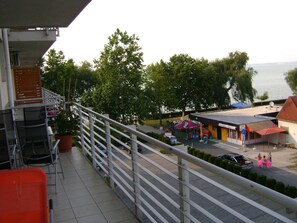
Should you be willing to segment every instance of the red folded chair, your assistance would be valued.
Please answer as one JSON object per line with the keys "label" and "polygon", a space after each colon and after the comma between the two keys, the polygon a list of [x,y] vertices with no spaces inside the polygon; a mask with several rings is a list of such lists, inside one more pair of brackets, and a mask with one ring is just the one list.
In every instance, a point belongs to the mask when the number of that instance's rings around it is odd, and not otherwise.
{"label": "red folded chair", "polygon": [[52,201],[48,202],[47,189],[47,185],[46,174],[42,169],[38,168],[24,168],[26,169],[2,170],[0,172],[0,222],[11,223],[21,222],[22,223],[44,223],[53,222],[52,215]]}

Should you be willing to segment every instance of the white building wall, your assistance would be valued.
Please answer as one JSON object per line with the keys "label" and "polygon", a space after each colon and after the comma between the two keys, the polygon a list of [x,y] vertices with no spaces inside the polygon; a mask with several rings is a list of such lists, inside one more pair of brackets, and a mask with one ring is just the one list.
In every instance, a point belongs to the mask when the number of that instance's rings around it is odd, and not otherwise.
{"label": "white building wall", "polygon": [[289,134],[282,134],[282,140],[285,140],[281,143],[289,143],[294,144],[295,148],[297,148],[297,123],[283,121],[279,120],[278,123],[279,127],[283,127],[287,129]]}

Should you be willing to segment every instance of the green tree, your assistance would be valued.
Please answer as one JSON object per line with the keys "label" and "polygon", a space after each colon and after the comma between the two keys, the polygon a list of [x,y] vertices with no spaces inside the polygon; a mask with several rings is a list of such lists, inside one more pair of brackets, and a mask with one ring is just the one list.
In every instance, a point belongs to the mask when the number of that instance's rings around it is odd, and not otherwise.
{"label": "green tree", "polygon": [[147,107],[150,112],[153,116],[158,116],[160,121],[160,125],[162,126],[162,110],[165,106],[167,101],[172,97],[174,97],[173,92],[169,92],[168,80],[166,76],[166,68],[167,66],[165,62],[161,60],[159,63],[151,64],[147,66],[145,73],[145,84],[144,93],[147,97],[147,101],[148,103]]}
{"label": "green tree", "polygon": [[268,99],[269,98],[268,93],[266,90],[262,95],[257,96],[256,98],[262,101],[262,102]]}
{"label": "green tree", "polygon": [[297,95],[297,68],[293,68],[295,69],[290,70],[283,75],[285,75],[285,79],[287,83],[291,89],[294,94]]}
{"label": "green tree", "polygon": [[143,75],[143,53],[141,52],[141,48],[138,44],[138,39],[135,35],[129,36],[127,32],[123,32],[118,29],[109,37],[109,41],[105,46],[98,60],[94,60],[95,68],[99,79],[100,85],[96,85],[96,88],[93,92],[93,105],[96,111],[109,114],[111,118],[118,120],[126,124],[132,122],[133,117],[141,112],[140,108],[141,106],[141,90],[143,82],[142,73]]}
{"label": "green tree", "polygon": [[43,72],[42,75],[43,79],[42,81],[44,87],[52,91],[65,97],[67,101],[78,101],[86,91],[90,89],[94,86],[97,81],[96,77],[92,68],[91,64],[86,61],[82,62],[81,66],[76,66],[72,59],[66,60],[64,55],[62,51],[55,52],[57,51],[55,49],[51,49],[46,56],[46,59],[43,59],[44,61],[42,68]]}
{"label": "green tree", "polygon": [[75,82],[77,75],[77,69],[72,59],[66,60],[64,55],[62,51],[55,52],[55,49],[51,49],[46,56],[43,66],[43,72],[42,76],[43,78],[42,82],[44,87],[56,93],[66,97],[66,100],[72,100],[74,96],[74,88]]}
{"label": "green tree", "polygon": [[231,91],[232,96],[235,100],[240,101],[244,101],[248,100],[253,102],[255,97],[256,91],[252,86],[252,80],[253,76],[257,73],[253,68],[246,68],[248,60],[249,60],[248,55],[244,52],[239,52],[237,51],[233,53],[229,53],[228,57],[224,58],[220,60],[216,60],[213,64],[215,68],[214,76],[215,74],[214,95],[215,103],[219,107],[226,106],[230,104],[230,100],[229,91]]}
{"label": "green tree", "polygon": [[80,101],[81,101],[84,94],[88,94],[89,90],[91,93],[93,89],[98,82],[99,84],[98,75],[97,77],[95,72],[94,72],[92,64],[86,61],[83,61],[77,68],[77,76],[75,82],[75,98],[80,99]]}
{"label": "green tree", "polygon": [[193,99],[192,101],[193,93],[193,89],[198,86],[194,86],[193,82],[196,78],[196,73],[197,75],[196,68],[197,68],[196,64],[196,60],[192,58],[186,54],[178,54],[180,55],[175,55],[171,57],[168,65],[168,71],[166,72],[167,76],[168,84],[168,93],[174,93],[174,97],[167,103],[167,107],[174,109],[180,109],[184,113],[187,108],[193,108]]}

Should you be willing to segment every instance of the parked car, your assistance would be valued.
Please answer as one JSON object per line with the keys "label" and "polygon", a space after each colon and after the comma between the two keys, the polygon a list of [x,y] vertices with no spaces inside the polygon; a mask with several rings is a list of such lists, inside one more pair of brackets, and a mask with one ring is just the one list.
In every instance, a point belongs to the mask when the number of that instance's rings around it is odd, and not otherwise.
{"label": "parked car", "polygon": [[235,153],[229,153],[225,154],[221,154],[217,156],[223,159],[227,160],[240,166],[243,168],[247,169],[251,169],[253,166],[253,162],[246,157],[245,157],[242,155]]}
{"label": "parked car", "polygon": [[176,145],[177,143],[177,138],[173,135],[163,135],[167,138],[169,138],[171,146],[172,145]]}

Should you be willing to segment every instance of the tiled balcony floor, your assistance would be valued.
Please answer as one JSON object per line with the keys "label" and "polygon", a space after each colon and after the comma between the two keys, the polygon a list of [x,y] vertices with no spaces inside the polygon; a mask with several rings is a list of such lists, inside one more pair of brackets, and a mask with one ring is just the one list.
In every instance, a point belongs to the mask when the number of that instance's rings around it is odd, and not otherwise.
{"label": "tiled balcony floor", "polygon": [[[54,222],[59,223],[134,223],[138,222],[134,215],[130,211],[107,184],[106,184],[101,176],[94,170],[89,162],[85,159],[77,148],[73,148],[71,153],[60,153],[65,176],[65,180],[60,174],[57,186],[57,193],[55,193],[54,186],[48,186],[49,198],[53,198],[54,208]],[[49,182],[52,179],[48,179]]]}

